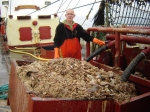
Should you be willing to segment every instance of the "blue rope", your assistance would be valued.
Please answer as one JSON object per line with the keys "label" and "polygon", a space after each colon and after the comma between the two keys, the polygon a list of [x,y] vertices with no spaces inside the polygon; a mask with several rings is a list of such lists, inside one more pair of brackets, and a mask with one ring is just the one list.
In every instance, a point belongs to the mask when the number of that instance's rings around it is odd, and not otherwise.
{"label": "blue rope", "polygon": [[0,100],[6,100],[8,98],[8,94],[7,93],[5,94],[0,95]]}
{"label": "blue rope", "polygon": [[0,100],[4,100],[8,98],[8,93],[9,85],[7,84],[0,86]]}

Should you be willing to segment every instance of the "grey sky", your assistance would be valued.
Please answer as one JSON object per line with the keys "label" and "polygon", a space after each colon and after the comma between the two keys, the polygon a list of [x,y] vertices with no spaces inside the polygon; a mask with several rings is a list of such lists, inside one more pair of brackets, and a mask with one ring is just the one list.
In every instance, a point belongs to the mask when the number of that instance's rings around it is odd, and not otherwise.
{"label": "grey sky", "polygon": [[[83,23],[83,27],[86,28],[91,26],[93,22],[92,21],[93,17],[96,13],[99,8],[99,6],[100,2],[98,3],[95,3],[93,8],[92,8],[93,4],[90,3],[94,3],[95,2],[95,0],[72,0],[72,1],[70,0],[63,0],[64,5],[62,6],[61,7],[58,12],[64,11],[67,8],[67,9],[69,8],[75,8],[76,5],[76,7],[80,7],[81,8],[76,8],[75,11],[76,16],[74,20],[80,24],[82,25]],[[55,13],[58,9],[60,5],[62,0],[60,0],[60,1],[50,6],[50,9],[52,13]],[[63,21],[65,18],[65,13],[58,13],[59,16],[61,21]],[[91,14],[90,12],[89,19],[85,21],[86,17],[91,9],[92,9]],[[87,5],[85,4],[92,4],[90,5],[82,7],[79,6]],[[56,1],[58,0],[53,0],[51,1],[52,3]],[[97,2],[101,0],[96,0],[96,1]],[[69,2],[71,1],[71,3]],[[78,2],[78,6],[77,4]],[[70,3],[70,6],[69,4]],[[54,10],[51,10],[52,9]],[[67,7],[68,6],[68,8]]]}

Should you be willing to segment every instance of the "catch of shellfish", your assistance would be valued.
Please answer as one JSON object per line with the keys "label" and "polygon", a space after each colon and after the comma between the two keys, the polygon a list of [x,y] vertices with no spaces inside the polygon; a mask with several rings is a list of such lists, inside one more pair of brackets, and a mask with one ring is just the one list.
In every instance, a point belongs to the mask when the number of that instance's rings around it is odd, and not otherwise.
{"label": "catch of shellfish", "polygon": [[111,71],[105,71],[104,69],[96,67],[91,64],[90,63],[83,60],[79,60],[71,58],[58,58],[60,59],[55,59],[48,61],[36,61],[30,64],[26,65],[18,66],[17,69],[17,74],[26,87],[28,93],[33,94],[40,97],[49,98],[61,98],[82,99],[113,99],[118,102],[127,101],[129,101],[131,97],[137,96],[136,95],[136,89],[133,83],[125,82],[121,82],[120,80],[120,76],[119,76]]}

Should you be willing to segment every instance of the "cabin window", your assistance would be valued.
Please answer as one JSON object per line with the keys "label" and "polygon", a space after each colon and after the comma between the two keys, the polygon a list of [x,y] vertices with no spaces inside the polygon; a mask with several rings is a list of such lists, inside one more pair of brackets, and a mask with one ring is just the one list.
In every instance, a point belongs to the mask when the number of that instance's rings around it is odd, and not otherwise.
{"label": "cabin window", "polygon": [[38,18],[41,19],[50,19],[51,17],[51,15],[39,15]]}
{"label": "cabin window", "polygon": [[17,16],[17,19],[20,20],[27,20],[31,19],[31,16]]}

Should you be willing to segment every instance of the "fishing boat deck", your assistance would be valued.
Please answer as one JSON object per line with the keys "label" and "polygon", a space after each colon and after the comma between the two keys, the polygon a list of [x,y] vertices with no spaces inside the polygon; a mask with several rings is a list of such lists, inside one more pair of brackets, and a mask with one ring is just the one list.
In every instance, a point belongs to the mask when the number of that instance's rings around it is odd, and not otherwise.
{"label": "fishing boat deck", "polygon": [[[3,55],[3,53],[2,46],[3,48],[2,36],[0,36],[0,86],[4,85],[9,83],[9,72],[7,68],[7,65],[5,61],[5,55]],[[11,112],[10,106],[7,106],[7,100],[0,100],[0,112]]]}
{"label": "fishing boat deck", "polygon": [[3,54],[3,45],[2,36],[0,36],[0,86],[6,84],[8,84],[9,80],[8,81],[9,77],[8,72],[5,61],[5,56]]}

